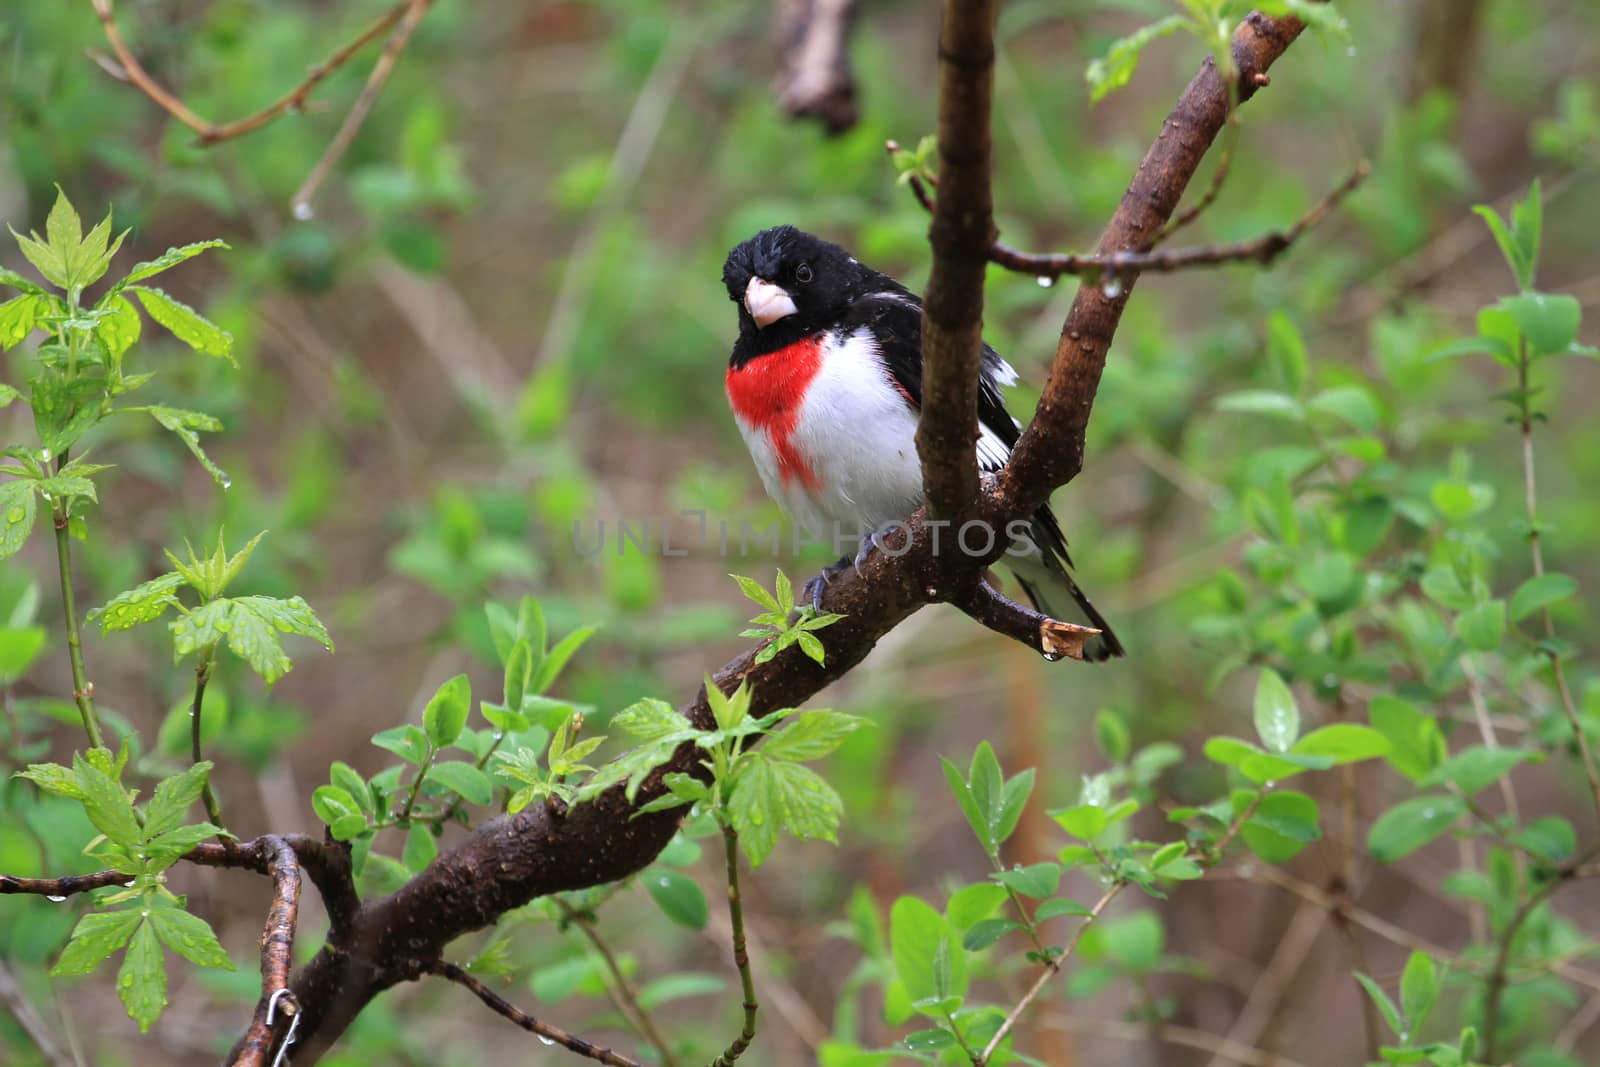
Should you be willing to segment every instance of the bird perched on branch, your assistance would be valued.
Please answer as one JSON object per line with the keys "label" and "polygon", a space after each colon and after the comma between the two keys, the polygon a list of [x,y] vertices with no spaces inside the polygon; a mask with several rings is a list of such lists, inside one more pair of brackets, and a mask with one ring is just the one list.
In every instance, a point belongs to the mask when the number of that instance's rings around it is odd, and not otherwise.
{"label": "bird perched on branch", "polygon": [[[863,535],[854,562],[858,567],[884,532],[925,502],[922,473],[915,440],[921,402],[920,299],[895,280],[860,263],[840,247],[785,225],[760,232],[731,250],[722,273],[730,297],[738,306],[740,328],[726,376],[726,389],[739,427],[769,494],[810,531],[849,529]],[[1070,575],[1066,544],[1055,517],[1046,504],[1026,520],[994,533],[1011,546],[1004,559],[1037,610],[1056,619],[1069,598],[1101,633],[1086,649],[1086,658],[1101,660],[1125,653],[1114,633]],[[1016,372],[987,344],[981,356],[977,458],[981,471],[998,471],[1006,462],[1021,430],[1005,408],[1000,387],[1016,383]],[[853,561],[845,556],[810,581],[806,590],[818,607],[825,584]],[[952,531],[944,532],[943,551],[960,550]],[[973,532],[965,541],[982,551],[983,535]]]}

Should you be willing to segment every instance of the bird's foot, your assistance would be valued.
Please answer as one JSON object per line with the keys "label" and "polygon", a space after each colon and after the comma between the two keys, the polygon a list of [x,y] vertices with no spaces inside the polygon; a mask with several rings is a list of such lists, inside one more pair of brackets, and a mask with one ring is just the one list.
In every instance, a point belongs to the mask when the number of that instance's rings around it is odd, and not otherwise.
{"label": "bird's foot", "polygon": [[899,520],[893,520],[876,529],[862,539],[859,549],[854,558],[853,563],[856,574],[860,576],[862,566],[874,548],[883,549],[883,537],[892,530],[898,528],[904,528],[905,524]]}
{"label": "bird's foot", "polygon": [[822,609],[821,603],[823,594],[831,580],[843,571],[850,563],[849,558],[842,558],[833,564],[829,565],[806,582],[802,588],[802,600],[808,600],[815,612],[821,613]]}

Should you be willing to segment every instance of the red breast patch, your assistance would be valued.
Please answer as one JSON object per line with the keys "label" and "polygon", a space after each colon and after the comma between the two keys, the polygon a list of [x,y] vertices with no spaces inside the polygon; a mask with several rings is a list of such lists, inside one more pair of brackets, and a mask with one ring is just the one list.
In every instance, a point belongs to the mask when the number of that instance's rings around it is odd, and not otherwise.
{"label": "red breast patch", "polygon": [[729,368],[726,377],[726,390],[735,413],[749,425],[766,433],[772,444],[779,466],[780,479],[786,484],[797,479],[808,489],[818,489],[821,482],[794,445],[793,434],[807,389],[821,368],[821,335],[798,341],[782,349],[753,359],[738,368]]}

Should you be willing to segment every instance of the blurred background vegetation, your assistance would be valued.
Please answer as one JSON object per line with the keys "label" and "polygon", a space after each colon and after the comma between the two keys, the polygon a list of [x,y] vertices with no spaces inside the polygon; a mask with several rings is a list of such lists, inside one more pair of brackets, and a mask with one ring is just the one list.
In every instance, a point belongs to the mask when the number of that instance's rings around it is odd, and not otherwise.
{"label": "blurred background vegetation", "polygon": [[[883,141],[913,144],[933,127],[937,5],[891,0],[863,5],[853,47],[862,121],[842,136],[781,117],[769,87],[777,50],[766,5],[619,0],[492,4],[438,0],[307,220],[286,208],[365,80],[371,57],[340,69],[297,115],[211,148],[95,63],[106,42],[89,3],[8,3],[0,14],[0,220],[40,228],[58,182],[89,219],[111,204],[131,262],[209,236],[233,247],[188,266],[168,287],[234,333],[240,372],[159,341],[168,403],[199,395],[228,428],[209,447],[233,482],[223,494],[152,426],[118,426],[116,477],[93,514],[79,580],[84,605],[167,568],[160,547],[271,530],[250,569],[259,592],[304,594],[330,626],[337,655],[307,655],[273,691],[231,666],[212,682],[219,786],[236,833],[317,828],[307,798],[335,756],[370,774],[386,760],[369,735],[417,711],[442,678],[466,670],[488,691],[498,683],[482,602],[536,593],[556,633],[600,621],[561,693],[605,716],[646,694],[677,700],[736,651],[747,607],[725,573],[809,575],[827,557],[720,554],[715,531],[774,521],[722,397],[722,369],[737,326],[718,277],[726,248],[761,227],[790,222],[833,238],[916,289],[927,278],[926,216],[896,180]],[[1267,338],[1274,313],[1299,326],[1319,385],[1361,385],[1409,480],[1425,488],[1463,457],[1499,503],[1486,521],[1510,574],[1527,565],[1516,534],[1521,461],[1491,397],[1505,382],[1490,362],[1427,360],[1512,283],[1471,203],[1506,203],[1542,174],[1548,203],[1541,287],[1600,307],[1600,8],[1584,0],[1352,0],[1349,39],[1308,35],[1245,112],[1227,186],[1182,242],[1240,239],[1291,222],[1364,157],[1376,168],[1362,192],[1269,272],[1243,267],[1143,280],[1118,336],[1091,424],[1088,469],[1056,500],[1084,578],[1132,653],[1110,667],[1050,666],[943,607],[922,611],[824,700],[875,720],[830,761],[849,814],[838,846],[799,844],[745,882],[766,1015],[757,1063],[808,1064],[831,1033],[881,1045],[890,1039],[846,917],[985,870],[938,773],[989,736],[1008,770],[1036,766],[1040,786],[1007,859],[1048,859],[1060,843],[1041,808],[1069,803],[1100,760],[1089,731],[1099,709],[1119,711],[1139,745],[1169,740],[1194,757],[1207,733],[1245,730],[1251,680],[1275,638],[1228,614],[1253,528],[1243,500],[1271,479],[1283,425],[1215,407],[1219,394],[1283,384]],[[1201,53],[1191,39],[1153,44],[1130,87],[1091,107],[1081,72],[1116,37],[1167,10],[1158,0],[1018,0],[1003,7],[996,98],[996,216],[1008,242],[1043,251],[1088,248]],[[118,24],[147,67],[208,118],[231,118],[272,100],[386,5],[222,0],[124,0]],[[136,1042],[108,981],[53,988],[40,977],[75,916],[72,904],[7,900],[0,953],[33,1002],[94,1064],[211,1062],[234,1038],[258,978],[186,972],[153,1039]],[[1187,887],[1163,908],[1165,963],[1142,982],[1175,1021],[1225,1034],[1298,914],[1294,898],[1228,882]],[[695,1049],[719,1048],[736,1027],[722,908],[702,935],[665,924],[645,893],[630,889],[605,907],[600,926],[647,997],[676,1002],[661,1015]],[[1571,359],[1549,369],[1539,468],[1549,564],[1594,588],[1600,424],[1588,417],[1600,365]],[[367,1010],[339,1053],[347,1063],[470,1063],[506,1057],[561,1061],[443,985],[396,989]],[[152,764],[184,762],[188,683],[155,633],[87,642],[103,713],[139,729]],[[1324,928],[1263,1024],[1273,1043],[1313,1066],[1357,1061],[1361,1005],[1342,939]],[[517,942],[513,997],[572,1030],[629,1042],[584,939],[542,926]],[[1030,411],[1074,289],[994,271],[988,290],[988,337],[1022,372],[1013,410]],[[75,805],[37,802],[9,778],[0,788],[0,870],[28,875],[79,870],[87,826]],[[1437,893],[1449,846],[1374,872],[1362,904],[1442,942],[1458,936],[1465,905]],[[1065,986],[1028,1030],[1027,1048],[1049,1063],[1208,1063],[1209,1055],[1050,1026]],[[178,884],[241,960],[250,958],[268,888],[240,874],[191,869]],[[40,537],[0,575],[0,617],[59,619],[48,544]],[[35,715],[59,717],[50,759],[78,744],[58,627],[43,661],[13,692]],[[1581,777],[1534,767],[1516,779],[1528,805],[1581,813]],[[1129,983],[1078,983],[1074,1012],[1109,1019],[1146,1000]],[[1167,770],[1161,795],[1183,802],[1215,794],[1222,772],[1191,757]],[[1295,866],[1320,885],[1340,862],[1332,833]],[[650,523],[652,550],[616,552],[617,519]],[[1588,607],[1568,604],[1560,616],[1569,639],[1592,652]],[[0,1058],[29,1061],[27,1037],[0,1011]],[[1594,1039],[1526,1064],[1593,1063]],[[1404,954],[1377,943],[1366,967],[1391,980]],[[714,888],[719,859],[686,850],[689,871]],[[1600,683],[1579,675],[1584,711],[1600,723]],[[1391,780],[1374,776],[1357,801],[1374,815]],[[607,551],[579,553],[573,524],[588,544],[605,520]],[[1579,926],[1600,930],[1593,898],[1575,908]],[[662,521],[688,555],[663,557]],[[313,907],[297,948],[317,946]],[[1329,674],[1325,697],[1357,681]]]}

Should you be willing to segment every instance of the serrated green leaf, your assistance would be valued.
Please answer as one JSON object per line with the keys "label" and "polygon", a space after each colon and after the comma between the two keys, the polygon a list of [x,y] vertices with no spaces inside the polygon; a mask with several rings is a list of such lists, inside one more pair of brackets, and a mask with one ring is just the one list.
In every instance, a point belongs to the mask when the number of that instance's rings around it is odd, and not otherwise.
{"label": "serrated green leaf", "polygon": [[69,448],[102,417],[105,379],[86,373],[70,378],[56,368],[46,367],[33,379],[31,402],[36,430],[41,444],[46,452],[57,457]]}
{"label": "serrated green leaf", "polygon": [[163,615],[168,607],[179,603],[174,593],[185,581],[177,572],[169,572],[117,595],[104,605],[91,611],[86,618],[87,623],[99,622],[102,634],[128,629],[136,625],[154,620]]}
{"label": "serrated green leaf", "polygon": [[822,778],[805,766],[790,762],[775,762],[771,764],[772,795],[785,829],[794,836],[801,839],[836,841],[837,830],[843,810],[843,803],[837,792]]}
{"label": "serrated green leaf", "polygon": [[232,336],[202,316],[192,308],[173,298],[162,290],[138,285],[128,287],[151,317],[175,336],[203,354],[226,359],[236,364],[232,352]]}
{"label": "serrated green leaf", "polygon": [[142,922],[130,940],[118,978],[118,992],[132,1019],[139,1024],[141,1032],[146,1032],[159,1017],[167,1002],[165,964],[158,940],[149,922]]}
{"label": "serrated green leaf", "polygon": [[114,844],[130,847],[136,846],[145,839],[126,789],[97,765],[96,761],[75,752],[73,770],[80,790],[85,813],[96,828]]}
{"label": "serrated green leaf", "polygon": [[771,735],[763,750],[767,758],[774,760],[808,761],[822,758],[837,749],[851,733],[871,723],[869,719],[828,710],[804,711],[789,725]]}
{"label": "serrated green leaf", "polygon": [[97,322],[94,328],[95,335],[104,346],[114,365],[118,365],[127,351],[140,338],[142,331],[142,320],[131,302],[121,295],[113,295],[102,301],[102,308],[108,313]]}
{"label": "serrated green leaf", "polygon": [[32,781],[45,792],[82,801],[84,794],[72,769],[59,764],[49,763],[47,764],[30,764],[26,770],[19,772],[14,776]]}
{"label": "serrated green leaf", "polygon": [[757,753],[749,759],[734,782],[726,803],[729,820],[738,836],[739,843],[752,868],[759,867],[775,846],[782,819],[774,795],[772,764]]}
{"label": "serrated green leaf", "polygon": [[159,783],[146,807],[144,829],[146,835],[152,837],[164,833],[181,825],[189,807],[199,798],[213,764],[209,761],[200,761],[179,774],[167,778]]}
{"label": "serrated green leaf", "polygon": [[60,958],[50,972],[53,977],[70,976],[88,974],[113,952],[127,943],[142,920],[140,908],[126,910],[86,914],[79,919]]}
{"label": "serrated green leaf", "polygon": [[645,698],[619,712],[611,721],[611,727],[645,740],[655,740],[688,732],[693,733],[690,723],[669,704],[657,698]]}
{"label": "serrated green leaf", "polygon": [[[39,297],[26,293],[0,304],[0,351],[8,350],[26,338],[33,331],[41,301]],[[2,386],[0,392],[10,394],[0,399],[0,407],[4,407],[20,395],[13,387]]]}
{"label": "serrated green leaf", "polygon": [[755,580],[742,575],[730,574],[739,586],[745,597],[770,612],[780,612],[780,607],[777,599]]}
{"label": "serrated green leaf", "polygon": [[177,954],[199,966],[227,970],[236,970],[235,966],[209,925],[205,920],[179,907],[157,907],[149,908],[148,917],[150,924],[159,940]]}
{"label": "serrated green leaf", "polygon": [[1187,23],[1182,15],[1171,15],[1112,42],[1105,54],[1090,63],[1085,75],[1091,90],[1091,102],[1097,102],[1113,91],[1128,84],[1136,70],[1141,52],[1151,42],[1183,28]]}
{"label": "serrated green leaf", "polygon": [[149,414],[163,427],[177,435],[202,466],[223,489],[231,486],[231,478],[209,458],[200,444],[197,431],[217,431],[223,428],[219,420],[203,413],[170,408],[157,405],[147,409]]}
{"label": "serrated green leaf", "polygon": [[167,270],[211,248],[231,248],[224,241],[213,239],[170,248],[154,259],[135,264],[128,274],[114,286],[113,292],[118,292],[129,285]]}

